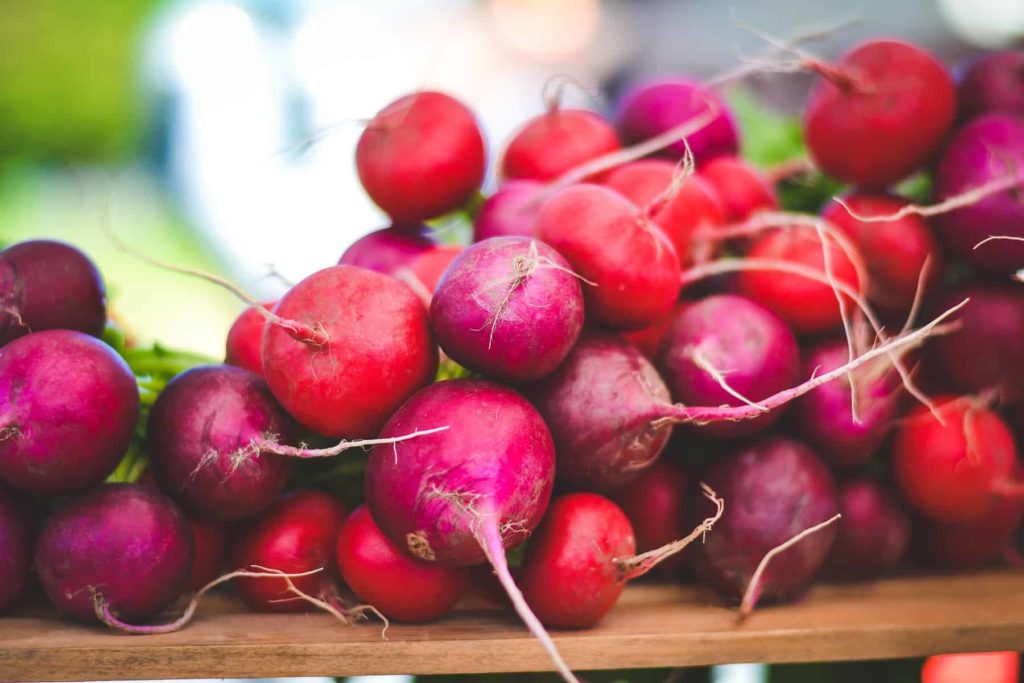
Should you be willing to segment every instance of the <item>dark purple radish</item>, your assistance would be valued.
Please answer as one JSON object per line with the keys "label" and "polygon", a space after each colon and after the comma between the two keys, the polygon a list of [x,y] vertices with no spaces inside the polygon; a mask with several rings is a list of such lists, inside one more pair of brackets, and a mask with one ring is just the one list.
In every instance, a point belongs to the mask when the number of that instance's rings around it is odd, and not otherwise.
{"label": "dark purple radish", "polygon": [[533,236],[533,223],[542,198],[541,194],[546,186],[542,182],[520,179],[505,182],[481,206],[474,220],[474,241],[478,242],[492,237]]}
{"label": "dark purple radish", "polygon": [[866,476],[839,483],[837,493],[839,510],[842,517],[837,526],[836,537],[827,561],[828,573],[834,577],[847,580],[870,580],[887,575],[899,566],[907,551],[911,531],[910,520],[896,496],[874,479]]}
{"label": "dark purple radish", "polygon": [[461,365],[486,375],[517,382],[535,380],[552,372],[565,358],[575,343],[583,327],[584,303],[580,282],[564,258],[544,243],[527,237],[500,237],[476,243],[457,256],[443,275],[431,302],[431,320],[439,345],[446,354]]}
{"label": "dark purple radish", "polygon": [[960,79],[958,87],[958,100],[961,114],[964,119],[987,113],[1000,112],[1024,118],[1024,50],[1005,50],[986,54],[969,65]]}
{"label": "dark purple radish", "polygon": [[[701,479],[727,502],[725,513],[702,544],[696,544],[695,560],[698,577],[730,600],[738,600],[752,588],[753,601],[780,601],[794,598],[807,588],[824,564],[836,534],[834,525],[809,535],[774,556],[754,586],[750,586],[762,561],[771,551],[805,531],[834,517],[838,511],[837,496],[831,475],[820,459],[803,443],[789,438],[771,437],[762,439],[712,461]],[[701,499],[694,518],[704,517],[713,509]]]}
{"label": "dark purple radish", "polygon": [[[835,467],[853,467],[866,463],[888,435],[899,408],[898,379],[885,358],[868,365],[851,374],[856,394],[856,414],[852,405],[854,401],[849,376],[821,386],[797,400],[794,405],[794,422],[811,445]],[[827,372],[844,365],[848,360],[848,347],[844,340],[831,340],[820,343],[810,351],[804,364],[804,376]]]}
{"label": "dark purple radish", "polygon": [[82,498],[65,505],[52,514],[43,527],[35,553],[35,564],[44,590],[53,604],[65,614],[82,621],[101,621],[118,629],[123,622],[136,623],[156,617],[179,596],[189,576],[193,552],[191,529],[185,517],[168,498],[149,485],[111,484],[101,487]]}
{"label": "dark purple radish", "polygon": [[223,365],[194,368],[172,379],[154,403],[148,419],[147,438],[154,472],[161,488],[191,513],[219,521],[236,521],[250,516],[269,506],[278,496],[286,483],[292,463],[290,458],[261,451],[258,445],[267,438],[286,445],[296,437],[296,426],[273,397],[264,381],[256,374],[240,368]]}
{"label": "dark purple radish", "polygon": [[114,469],[130,443],[139,413],[139,393],[135,378],[122,358],[104,343],[81,332],[65,330],[50,330],[19,338],[0,349],[0,478],[16,488],[35,493],[53,495],[77,492],[101,483]]}
{"label": "dark purple radish", "polygon": [[[677,314],[662,345],[663,350],[659,366],[674,398],[686,406],[757,406],[761,400],[798,383],[800,368],[799,350],[793,334],[778,316],[747,298],[726,294],[712,296],[687,307]],[[764,409],[759,417],[741,422],[717,422],[699,427],[702,432],[715,437],[732,437],[752,434],[774,423],[785,411]]]}
{"label": "dark purple radish", "polygon": [[390,274],[400,267],[406,266],[416,257],[436,247],[436,242],[429,237],[429,232],[426,226],[421,225],[410,229],[407,225],[400,228],[393,226],[371,232],[357,240],[348,247],[339,260],[339,265],[347,265],[358,266],[386,274]]}
{"label": "dark purple radish", "polygon": [[0,346],[28,333],[52,329],[76,330],[97,337],[102,333],[106,320],[106,295],[101,277],[94,263],[79,250],[65,243],[46,240],[37,240],[18,243],[0,251]]}
{"label": "dark purple radish", "polygon": [[33,577],[32,569],[33,555],[37,532],[37,512],[26,496],[0,485],[0,615],[22,603],[32,591]]}

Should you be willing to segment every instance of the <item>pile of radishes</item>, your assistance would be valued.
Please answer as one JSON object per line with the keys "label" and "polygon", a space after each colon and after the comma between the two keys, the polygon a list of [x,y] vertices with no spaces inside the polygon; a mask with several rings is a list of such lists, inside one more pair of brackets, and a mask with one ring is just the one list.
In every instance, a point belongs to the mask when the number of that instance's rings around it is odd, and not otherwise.
{"label": "pile of radishes", "polygon": [[[755,602],[799,598],[818,576],[864,580],[917,567],[975,569],[1013,556],[1024,507],[1024,479],[1015,443],[1024,413],[1024,286],[1011,277],[1024,263],[1024,53],[993,54],[966,68],[958,88],[944,66],[916,45],[881,39],[860,45],[831,65],[801,53],[801,67],[820,74],[803,115],[809,166],[787,184],[820,172],[849,187],[816,214],[780,207],[770,175],[740,158],[741,134],[721,93],[696,81],[668,80],[635,87],[610,115],[550,105],[505,142],[496,156],[497,190],[480,197],[489,159],[477,119],[464,104],[440,92],[415,92],[392,103],[365,125],[355,157],[362,186],[393,222],[350,246],[339,262],[292,285],[279,301],[247,308],[228,333],[226,364],[194,367],[139,400],[147,377],[100,340],[106,317],[103,285],[89,258],[62,243],[29,241],[0,251],[0,587],[0,608],[10,608],[31,593],[35,576],[52,603],[66,615],[132,632],[173,631],[192,618],[195,600],[179,619],[160,615],[185,594],[230,579],[250,607],[267,610],[325,609],[346,620],[368,610],[398,621],[429,621],[449,613],[470,587],[497,580],[515,609],[568,675],[543,627],[591,627],[613,608],[626,582],[658,566],[662,578],[704,582],[748,613]],[[474,222],[472,245],[441,244],[429,222],[459,211]],[[144,451],[150,466],[129,468],[133,483],[105,483],[129,448]],[[338,478],[360,478],[366,504],[350,510],[336,495]],[[924,207],[899,194],[914,174],[932,182]],[[363,472],[357,446],[373,447]]]}

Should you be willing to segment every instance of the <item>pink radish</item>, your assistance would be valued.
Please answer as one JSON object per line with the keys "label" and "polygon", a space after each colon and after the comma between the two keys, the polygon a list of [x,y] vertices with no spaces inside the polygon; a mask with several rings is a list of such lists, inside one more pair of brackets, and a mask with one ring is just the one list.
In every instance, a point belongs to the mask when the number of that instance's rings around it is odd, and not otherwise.
{"label": "pink radish", "polygon": [[861,476],[838,484],[838,508],[842,515],[827,563],[829,573],[838,578],[849,580],[866,580],[882,577],[896,569],[905,556],[910,538],[910,520],[897,497],[873,478]]}
{"label": "pink radish", "polygon": [[[262,358],[261,353],[266,319],[260,310],[253,305],[245,309],[236,319],[229,330],[226,340],[225,364],[235,366],[262,375]],[[261,304],[265,309],[272,309],[277,302],[265,302]]]}
{"label": "pink radish", "polygon": [[534,223],[537,210],[542,200],[542,193],[545,187],[543,183],[530,180],[511,180],[504,183],[483,203],[474,220],[474,241],[480,241],[493,237],[520,236],[532,236],[534,231]]}

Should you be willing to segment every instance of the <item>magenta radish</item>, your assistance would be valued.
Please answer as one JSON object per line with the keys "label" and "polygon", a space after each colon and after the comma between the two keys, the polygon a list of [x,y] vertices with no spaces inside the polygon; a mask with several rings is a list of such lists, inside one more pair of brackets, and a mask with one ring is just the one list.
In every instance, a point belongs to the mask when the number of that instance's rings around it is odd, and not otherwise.
{"label": "magenta radish", "polygon": [[33,588],[33,555],[38,529],[37,511],[27,496],[0,485],[0,616],[27,599]]}
{"label": "magenta radish", "polygon": [[98,621],[117,627],[119,622],[137,623],[157,616],[179,596],[189,576],[193,552],[191,530],[186,519],[170,500],[149,485],[109,484],[61,507],[48,518],[41,532],[35,554],[35,563],[41,584],[51,602],[64,613],[79,620]]}
{"label": "magenta radish", "polygon": [[98,337],[103,331],[106,320],[106,293],[101,277],[95,265],[85,254],[68,244],[46,240],[20,242],[0,251],[0,346],[28,333],[52,329],[75,330]]}
{"label": "magenta radish", "polygon": [[296,426],[271,394],[265,382],[254,373],[229,366],[206,366],[192,369],[172,379],[154,403],[148,419],[147,438],[154,472],[161,488],[190,512],[215,520],[234,521],[253,515],[271,504],[278,496],[286,483],[291,467],[291,459],[260,450],[259,444],[265,440],[283,444],[291,443],[297,436]]}
{"label": "magenta radish", "polygon": [[824,172],[844,182],[873,187],[884,187],[903,178],[926,163],[936,151],[953,122],[956,111],[956,96],[952,79],[943,65],[930,54],[916,45],[896,40],[875,40],[860,44],[848,52],[834,65],[809,64],[822,75],[811,94],[804,113],[804,134],[813,161]]}
{"label": "magenta radish", "polygon": [[[226,364],[242,368],[262,375],[262,349],[263,337],[266,324],[266,319],[262,312],[255,306],[249,306],[237,317],[230,328],[226,338],[225,360]],[[272,309],[277,302],[265,302],[261,305],[266,309]]]}
{"label": "magenta radish", "polygon": [[445,353],[461,365],[486,375],[517,382],[534,380],[550,373],[563,361],[575,343],[583,327],[584,301],[580,282],[567,261],[553,249],[538,240],[524,237],[491,238],[470,246],[452,262],[442,278],[431,302],[431,320],[438,342]]}
{"label": "magenta radish", "polygon": [[862,476],[838,484],[838,507],[842,517],[838,522],[835,540],[828,558],[827,567],[831,576],[847,580],[867,580],[886,576],[899,566],[907,551],[911,531],[910,520],[896,496],[872,477]]}
{"label": "magenta radish", "polygon": [[486,162],[483,137],[473,113],[458,100],[440,92],[422,91],[400,98],[376,114],[363,131],[356,149],[356,166],[361,181],[368,194],[394,220],[406,223],[434,218],[458,209],[478,191],[484,178]]}
{"label": "magenta radish", "polygon": [[51,495],[77,492],[99,484],[115,467],[130,443],[138,416],[140,401],[136,381],[126,363],[106,344],[81,332],[62,330],[50,330],[19,338],[0,349],[0,478],[16,488],[35,493]]}
{"label": "magenta radish", "polygon": [[[805,444],[789,438],[771,437],[754,442],[713,460],[701,478],[727,502],[726,511],[702,544],[696,544],[695,560],[698,577],[728,598],[738,600],[747,590],[761,561],[769,552],[805,530],[828,520],[838,513],[838,505],[834,483],[826,467]],[[791,600],[809,586],[825,562],[837,530],[833,525],[808,536],[775,556],[752,590],[755,600]],[[701,500],[695,516],[703,516],[711,511],[711,505]]]}
{"label": "magenta radish", "polygon": [[[663,342],[659,366],[674,398],[685,405],[755,405],[763,399],[798,383],[800,372],[800,356],[795,338],[785,324],[773,313],[748,299],[733,295],[723,294],[710,296],[687,307],[675,317]],[[750,434],[765,428],[782,416],[783,410],[764,410],[762,416],[741,422],[718,422],[700,427],[701,432],[718,438]]]}
{"label": "magenta radish", "polygon": [[507,179],[521,179],[541,181],[552,181],[585,162],[618,149],[620,144],[613,128],[596,113],[583,110],[554,108],[530,120],[514,134],[505,150],[500,165],[502,175]]}
{"label": "magenta radish", "polygon": [[339,265],[347,265],[363,267],[384,274],[392,274],[396,269],[407,266],[416,257],[433,249],[437,245],[430,236],[425,225],[412,230],[402,229],[393,226],[371,232],[357,240],[346,249],[339,261]]}
{"label": "magenta radish", "polygon": [[304,426],[328,437],[355,438],[374,435],[402,402],[433,379],[439,362],[425,307],[409,287],[393,278],[354,266],[335,266],[313,273],[284,294],[274,311],[279,320],[270,323],[264,336],[263,357],[264,374],[272,392],[288,412]]}
{"label": "magenta radish", "polygon": [[[795,423],[804,437],[833,466],[842,468],[862,465],[868,461],[889,433],[898,414],[900,397],[898,380],[885,359],[869,364],[852,374],[856,396],[856,412],[853,405],[854,397],[851,391],[850,376],[821,386],[794,402]],[[832,340],[819,343],[809,352],[803,366],[803,377],[830,371],[845,364],[848,359],[848,347],[844,340]]]}
{"label": "magenta radish", "polygon": [[966,119],[982,114],[1000,112],[1024,118],[1024,50],[1006,50],[986,54],[976,60],[967,67],[959,81],[958,94],[961,115]]}
{"label": "magenta radish", "polygon": [[739,146],[737,125],[726,103],[714,92],[694,80],[676,79],[643,83],[635,86],[622,97],[617,106],[616,125],[626,144],[641,142],[668,131],[688,120],[706,113],[717,112],[711,122],[702,129],[686,137],[686,143],[678,141],[662,150],[661,155],[679,158],[685,153],[687,143],[699,165],[718,156],[737,154]]}
{"label": "magenta radish", "polygon": [[474,241],[481,241],[492,237],[533,236],[535,217],[540,204],[545,185],[540,182],[529,180],[511,180],[502,184],[481,206],[474,220]]}
{"label": "magenta radish", "polygon": [[574,272],[594,285],[583,288],[588,318],[597,324],[619,329],[637,329],[651,324],[672,311],[681,287],[681,272],[679,260],[671,241],[640,209],[614,191],[602,187],[583,184],[558,191],[542,204],[535,222],[537,237],[558,251],[570,264]]}
{"label": "magenta radish", "polygon": [[741,158],[733,156],[721,156],[699,167],[699,176],[709,184],[720,201],[726,222],[733,223],[746,220],[758,211],[778,209],[778,201],[774,187],[763,174]]}
{"label": "magenta radish", "polygon": [[691,467],[667,455],[641,473],[639,477],[614,491],[612,497],[629,519],[636,541],[636,549],[640,552],[646,552],[662,546],[684,536],[684,515],[687,503],[694,490],[694,474]]}

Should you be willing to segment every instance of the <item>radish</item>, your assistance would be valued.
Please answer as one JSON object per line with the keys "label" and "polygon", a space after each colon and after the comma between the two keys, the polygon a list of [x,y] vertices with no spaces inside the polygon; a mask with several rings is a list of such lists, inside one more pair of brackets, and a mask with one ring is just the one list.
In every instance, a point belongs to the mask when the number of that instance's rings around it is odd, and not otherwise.
{"label": "radish", "polygon": [[94,263],[78,249],[61,242],[45,240],[20,242],[0,251],[0,347],[17,338],[31,332],[53,329],[75,330],[97,337],[102,334],[106,321],[106,293],[101,277]]}
{"label": "radish", "polygon": [[[262,376],[262,358],[261,353],[266,319],[260,310],[254,306],[249,306],[237,317],[227,333],[225,361],[226,364],[242,368]],[[263,302],[262,307],[269,310],[273,308],[276,302]]]}
{"label": "radish", "polygon": [[393,543],[378,527],[366,506],[359,506],[346,520],[341,529],[336,548],[337,565],[342,579],[354,593],[389,618],[407,622],[427,622],[435,620],[448,613],[464,593],[467,583],[468,569],[422,560],[409,555],[407,550]]}
{"label": "radish", "polygon": [[1001,112],[1024,118],[1024,50],[1005,50],[984,55],[969,65],[960,79],[958,89],[958,97],[961,114],[965,119],[986,113]]}
{"label": "radish", "polygon": [[358,266],[386,274],[391,274],[396,270],[409,264],[413,259],[433,249],[437,243],[430,237],[427,226],[418,226],[416,230],[402,229],[393,226],[371,232],[352,243],[341,256],[339,265]]}
{"label": "radish", "polygon": [[647,552],[667,544],[685,534],[683,527],[685,507],[691,493],[694,476],[691,468],[677,459],[666,457],[660,459],[640,474],[638,478],[615,490],[611,496],[628,518],[635,536],[636,548],[639,552]]}
{"label": "radish", "polygon": [[247,518],[267,507],[278,497],[286,482],[291,468],[291,459],[260,450],[255,444],[265,439],[278,443],[288,443],[297,437],[297,428],[271,394],[264,381],[254,373],[229,366],[205,366],[189,370],[171,380],[153,405],[148,420],[147,435],[153,470],[161,487],[188,511],[214,520],[231,521]]}
{"label": "radish", "polygon": [[[797,383],[800,370],[800,358],[796,340],[783,322],[770,311],[743,297],[725,294],[710,296],[689,306],[675,317],[663,343],[659,366],[675,399],[686,405],[758,405],[759,401]],[[784,412],[763,410],[763,415],[743,422],[718,422],[700,427],[701,432],[716,437],[747,435],[763,429],[775,422]]]}
{"label": "radish", "polygon": [[620,144],[613,128],[598,114],[585,110],[563,109],[554,108],[527,122],[510,140],[500,163],[502,177],[509,179],[523,179],[541,181],[551,181],[587,161],[618,149]]}
{"label": "radish", "polygon": [[135,378],[122,358],[103,342],[77,331],[51,330],[19,338],[0,349],[0,478],[16,488],[35,493],[53,495],[81,491],[101,483],[114,469],[128,447],[133,435],[140,408],[139,393]]}
{"label": "radish", "polygon": [[925,559],[930,565],[957,571],[977,570],[993,564],[1004,558],[1008,551],[1012,551],[1024,514],[1024,504],[1019,497],[998,497],[981,516],[967,522],[950,524],[945,524],[922,519],[915,530],[916,541]]}
{"label": "radish", "polygon": [[577,185],[558,191],[542,204],[535,223],[537,237],[552,247],[564,257],[579,276],[595,284],[584,289],[587,312],[592,322],[617,329],[637,329],[651,324],[671,311],[679,295],[681,271],[677,253],[666,235],[644,215],[643,211],[613,191],[595,185]]}
{"label": "radish", "polygon": [[[1024,165],[1024,121],[1005,114],[989,114],[977,118],[962,127],[949,141],[936,168],[934,182],[936,196],[941,199],[955,197],[973,189],[1003,178],[1013,179]],[[974,265],[988,270],[1011,271],[1019,269],[1024,261],[1024,242],[1008,240],[993,241],[975,248],[980,242],[993,235],[1024,238],[1024,201],[1019,188],[1008,187],[1000,191],[938,216],[934,222],[950,251]]]}
{"label": "radish", "polygon": [[661,151],[661,155],[679,158],[685,153],[687,143],[699,164],[723,155],[736,155],[739,145],[737,125],[726,103],[716,94],[696,81],[680,79],[645,82],[633,87],[618,101],[616,117],[617,127],[626,144],[640,142],[672,129],[683,122],[705,113],[716,112],[714,118],[701,130],[686,137],[686,144],[679,140]]}
{"label": "radish", "polygon": [[34,582],[32,568],[33,554],[37,533],[37,511],[28,497],[0,485],[0,615],[10,610],[24,601],[32,591]]}
{"label": "radish", "polygon": [[315,596],[324,590],[325,573],[306,573],[321,568],[332,568],[335,544],[347,513],[343,505],[325,493],[309,490],[298,490],[282,498],[252,521],[235,540],[230,560],[234,567],[244,570],[252,567],[265,568],[302,576],[293,576],[289,583],[285,579],[242,577],[237,580],[237,588],[248,605],[263,611],[288,612],[305,610],[309,606],[288,589],[292,584],[301,592]]}
{"label": "radish", "polygon": [[[754,575],[763,557],[797,534],[834,517],[839,509],[833,479],[825,466],[808,447],[798,441],[782,437],[769,437],[744,446],[711,462],[702,479],[729,503],[725,513],[702,544],[696,545],[695,562],[698,577],[728,598],[738,600],[747,591],[754,600],[789,600],[807,588],[825,562],[836,533],[835,526],[822,529],[777,554],[761,575]],[[703,515],[711,508],[702,500],[696,514]]]}
{"label": "radish", "polygon": [[172,502],[150,486],[127,484],[109,484],[59,508],[45,523],[36,548],[35,563],[42,586],[50,600],[63,613],[82,621],[100,621],[116,628],[123,622],[137,622],[157,616],[180,595],[188,578],[193,556],[191,531],[185,518]]}
{"label": "radish", "polygon": [[908,205],[907,201],[888,194],[859,191],[843,197],[844,205],[831,202],[822,213],[822,217],[844,231],[852,239],[865,261],[871,285],[867,293],[869,300],[888,311],[906,312],[910,309],[918,293],[918,279],[927,262],[926,292],[937,285],[942,269],[941,252],[923,216],[910,214],[895,220],[872,222],[859,220],[849,213],[866,216],[885,216],[896,213]]}
{"label": "radish", "polygon": [[950,654],[928,657],[923,664],[921,675],[921,683],[966,683],[970,682],[999,683],[1015,683],[1019,682],[1020,656],[1018,652],[987,652],[985,653]]}
{"label": "radish", "polygon": [[[409,274],[417,280],[424,290],[432,295],[444,273],[459,254],[463,252],[463,247],[455,245],[439,245],[411,259],[407,266]],[[398,271],[391,273],[403,280]]]}
{"label": "radish", "polygon": [[[899,382],[885,360],[865,366],[853,374],[857,405],[854,413],[849,376],[821,386],[798,399],[794,404],[795,422],[804,437],[831,465],[841,468],[855,467],[867,463],[889,433],[899,410]],[[847,362],[848,352],[847,343],[839,340],[827,340],[816,345],[808,354],[804,364],[803,376],[834,370]],[[850,523],[848,517],[844,524]]]}
{"label": "radish", "polygon": [[951,77],[941,63],[919,46],[896,40],[875,40],[860,44],[842,56],[837,64],[829,66],[815,62],[808,65],[823,75],[812,91],[804,113],[804,133],[810,155],[818,168],[841,181],[872,187],[883,187],[900,180],[926,163],[940,145],[956,114],[956,95]]}
{"label": "radish", "polygon": [[215,579],[221,571],[229,536],[230,526],[222,523],[212,522],[195,517],[191,517],[187,520],[191,526],[194,550],[192,567],[185,587],[188,592],[196,592]]}
{"label": "radish", "polygon": [[699,176],[690,175],[676,187],[678,173],[675,164],[665,160],[651,159],[626,164],[611,172],[604,182],[605,186],[616,191],[643,209],[672,241],[678,255],[684,264],[694,260],[694,242],[698,235],[711,231],[725,223],[724,209],[712,187]]}
{"label": "radish", "polygon": [[312,274],[290,289],[277,304],[274,321],[266,329],[263,350],[264,375],[276,399],[304,426],[328,437],[355,438],[375,434],[399,405],[421,387],[433,380],[439,360],[424,306],[407,286],[388,276],[353,266],[334,266]]}
{"label": "radish", "polygon": [[910,520],[897,498],[872,477],[862,476],[838,484],[838,507],[842,515],[827,563],[829,573],[838,578],[849,580],[863,580],[879,578],[892,572],[904,559],[910,538]]}
{"label": "radish", "polygon": [[997,494],[1016,484],[1012,479],[1017,463],[1017,452],[1012,434],[999,415],[973,400],[944,397],[936,400],[938,415],[942,422],[923,405],[908,413],[897,432],[892,447],[892,461],[895,480],[905,499],[919,511],[932,520],[945,523],[966,523],[980,518],[989,510]]}
{"label": "radish", "polygon": [[550,373],[563,361],[576,341],[583,327],[584,301],[580,283],[565,259],[547,244],[525,237],[501,237],[475,243],[454,260],[444,275],[431,302],[431,319],[438,342],[445,353],[461,365],[486,375],[513,381],[535,380]]}
{"label": "radish", "polygon": [[719,200],[723,210],[725,221],[732,223],[748,220],[754,213],[763,210],[776,210],[779,206],[774,187],[761,172],[739,157],[731,156],[721,156],[701,165],[698,176],[706,182]]}
{"label": "radish", "polygon": [[650,361],[656,362],[660,355],[664,341],[669,331],[672,321],[685,304],[680,303],[672,313],[645,327],[635,330],[620,332],[619,336],[633,345]]}
{"label": "radish", "polygon": [[502,184],[481,206],[474,220],[474,241],[480,241],[493,237],[522,236],[532,236],[536,212],[542,200],[542,195],[545,185],[540,182],[529,180],[511,180]]}
{"label": "radish", "polygon": [[363,131],[356,148],[356,165],[360,180],[370,197],[396,222],[414,222],[438,217],[461,207],[478,191],[484,178],[486,162],[483,137],[473,113],[456,99],[439,92],[421,91],[398,99],[376,114]]}

